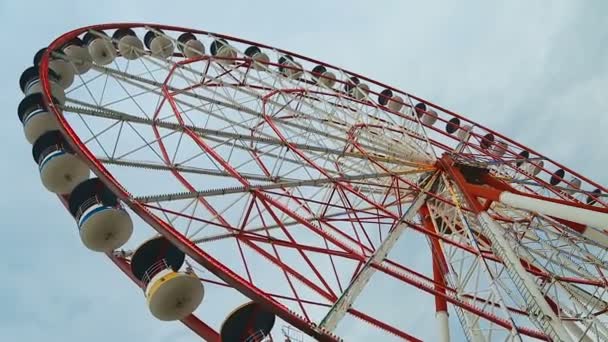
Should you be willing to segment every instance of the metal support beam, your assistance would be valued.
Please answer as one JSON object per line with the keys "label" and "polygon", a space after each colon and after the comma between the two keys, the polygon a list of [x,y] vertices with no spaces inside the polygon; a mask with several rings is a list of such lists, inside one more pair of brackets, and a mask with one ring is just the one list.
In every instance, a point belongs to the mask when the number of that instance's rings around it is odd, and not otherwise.
{"label": "metal support beam", "polygon": [[453,161],[449,156],[445,155],[441,160],[441,164],[444,169],[451,177],[458,187],[465,200],[472,209],[477,215],[477,219],[483,235],[490,240],[494,253],[502,260],[506,270],[512,280],[514,285],[524,300],[528,305],[528,309],[530,320],[534,323],[553,340],[566,342],[572,340],[561,321],[547,302],[544,295],[530,274],[524,268],[518,256],[507,239],[502,228],[498,223],[494,221],[472,194],[468,190],[467,183],[464,177],[459,170],[455,168]]}
{"label": "metal support beam", "polygon": [[407,221],[413,219],[427,199],[427,192],[433,185],[437,179],[438,173],[436,173],[427,179],[427,183],[422,187],[423,189],[403,215],[397,224],[390,232],[383,242],[367,260],[365,264],[360,271],[354,278],[321,322],[320,327],[333,331],[361,293],[369,281],[376,270],[372,265],[379,264],[384,260],[408,226]]}
{"label": "metal support beam", "polygon": [[348,176],[324,178],[313,179],[282,182],[263,185],[241,186],[213,189],[191,192],[186,192],[167,194],[144,196],[134,198],[137,202],[144,203],[188,199],[202,197],[207,197],[230,194],[249,192],[255,190],[266,190],[306,186],[318,186],[331,183],[345,181],[353,181],[371,179],[375,179],[399,175],[429,171],[427,168],[423,170],[412,170],[397,172],[391,172],[367,174]]}

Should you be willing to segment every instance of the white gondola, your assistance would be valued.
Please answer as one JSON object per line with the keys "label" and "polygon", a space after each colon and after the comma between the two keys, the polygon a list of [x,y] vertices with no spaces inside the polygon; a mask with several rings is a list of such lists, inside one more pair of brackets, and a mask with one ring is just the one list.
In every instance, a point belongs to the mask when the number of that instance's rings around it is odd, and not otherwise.
{"label": "white gondola", "polygon": [[566,191],[571,194],[572,194],[581,189],[582,181],[578,178],[573,177],[569,182],[569,183],[567,186],[568,190]]}
{"label": "white gondola", "polygon": [[[22,91],[26,96],[31,94],[42,93],[42,86],[40,80],[38,67],[32,66],[25,70],[22,74],[20,78],[20,86]],[[52,70],[48,70],[48,77],[50,88],[51,94],[57,102],[62,105],[65,103],[65,91],[63,87],[58,84],[58,76]]]}
{"label": "white gondola", "polygon": [[186,32],[188,33],[184,33],[178,37],[178,40],[181,44],[178,45],[179,49],[184,55],[187,58],[192,58],[204,55],[205,53],[205,48],[202,42],[197,39],[192,33]]}
{"label": "white gondola", "polygon": [[328,88],[333,88],[336,82],[336,75],[332,72],[327,70],[325,66],[319,65],[312,69],[313,80],[318,84],[324,86]]}
{"label": "white gondola", "polygon": [[[343,83],[343,88],[345,93],[346,93],[350,96],[355,97],[355,93],[360,96],[361,92],[356,91],[355,88],[356,87],[360,84],[360,80],[357,77],[353,76],[349,78]],[[369,86],[367,89],[369,90]]]}
{"label": "white gondola", "polygon": [[67,60],[73,67],[76,74],[83,74],[90,70],[92,66],[92,59],[87,48],[83,46],[83,42],[79,39],[75,39],[65,45],[62,50]]}
{"label": "white gondola", "polygon": [[49,69],[55,72],[58,76],[58,83],[64,90],[71,86],[74,80],[74,71],[70,64],[66,61],[61,59],[54,59],[49,62]]}
{"label": "white gondola", "polygon": [[252,65],[253,69],[260,71],[266,70],[268,68],[268,64],[270,60],[267,54],[261,51],[259,47],[255,46],[251,46],[246,49],[244,53],[252,59]]}
{"label": "white gondola", "polygon": [[438,117],[438,113],[435,111],[431,109],[427,109],[427,111],[421,116],[420,120],[423,124],[427,126],[431,126],[437,121]]}
{"label": "white gondola", "polygon": [[537,176],[541,171],[544,167],[544,161],[540,160],[536,161],[530,162],[526,162],[526,164],[523,168],[524,170],[533,176]]}
{"label": "white gondola", "polygon": [[237,57],[237,53],[236,49],[229,44],[223,39],[218,39],[213,41],[210,48],[212,55],[218,58],[218,62],[226,65],[234,63],[234,59]]}
{"label": "white gondola", "polygon": [[264,70],[267,68],[268,64],[270,61],[269,57],[266,53],[262,52],[258,52],[252,56],[253,62],[254,60],[253,67],[254,69],[259,70]]}
{"label": "white gondola", "polygon": [[362,100],[366,98],[368,96],[370,89],[368,85],[364,83],[360,83],[358,84],[352,88],[350,93],[354,98],[358,100]]}
{"label": "white gondola", "polygon": [[142,41],[138,38],[133,30],[129,29],[119,29],[114,32],[112,37],[116,42],[118,50],[121,56],[129,60],[133,60],[137,59],[144,54],[144,45]]}
{"label": "white gondola", "polygon": [[288,62],[289,67],[285,67],[284,70],[284,75],[292,79],[297,79],[301,77],[303,73],[303,69],[301,64],[297,62]]}
{"label": "white gondola", "polygon": [[464,125],[459,127],[456,133],[457,136],[460,141],[463,142],[467,140],[469,138],[472,127],[471,125]]}
{"label": "white gondola", "polygon": [[49,131],[39,137],[33,144],[33,156],[39,166],[39,170],[42,182],[46,189],[57,194],[67,194],[71,192],[75,186],[85,180],[89,177],[89,170],[86,164],[78,157],[72,153],[59,131]]}
{"label": "white gondola", "polygon": [[508,148],[508,144],[506,142],[502,141],[498,141],[490,147],[490,151],[495,155],[499,157],[501,157],[504,155]]}
{"label": "white gondola", "polygon": [[[57,78],[57,82],[64,90],[71,86],[74,80],[74,67],[70,63],[63,59],[53,54],[49,55],[49,69],[53,71]],[[43,54],[46,52],[47,48],[42,48],[34,55],[33,65],[38,67],[42,59]]]}
{"label": "white gondola", "polygon": [[229,60],[223,60],[220,62],[229,64],[234,62],[233,61],[229,59],[233,59],[237,57],[237,52],[232,46],[228,45],[222,45],[218,50],[216,57],[228,59]]}
{"label": "white gondola", "polygon": [[199,278],[194,274],[174,271],[170,268],[166,268],[151,278],[146,288],[145,293],[150,311],[154,317],[160,320],[165,321],[181,320],[191,314],[199,306],[203,299],[204,295],[204,288]]}
{"label": "white gondola", "polygon": [[388,100],[388,105],[389,109],[395,112],[399,112],[403,107],[405,101],[401,96],[397,95],[393,95],[389,101]]}
{"label": "white gondola", "polygon": [[325,71],[320,75],[319,80],[318,82],[328,88],[333,88],[336,82],[336,76],[333,72],[329,71]]}
{"label": "white gondola", "polygon": [[285,76],[292,79],[297,79],[301,77],[303,73],[303,69],[301,63],[295,62],[291,56],[287,56],[279,58],[279,65],[280,63],[279,71]]}
{"label": "white gondola", "polygon": [[106,65],[111,64],[115,60],[116,56],[116,49],[109,37],[103,32],[99,32],[95,34],[89,32],[82,38],[87,47],[89,53],[94,63],[101,65]]}
{"label": "white gondola", "polygon": [[77,185],[70,194],[69,201],[69,208],[77,223],[81,240],[86,247],[91,250],[101,252],[110,252],[124,245],[129,239],[133,231],[133,224],[129,215],[122,207],[114,194],[97,178],[93,178],[84,181]]}
{"label": "white gondola", "polygon": [[162,31],[157,29],[158,30],[152,31],[153,30],[148,31],[144,37],[144,43],[147,48],[151,51],[152,56],[163,59],[167,59],[173,55],[175,48],[174,42],[165,35],[164,35]]}
{"label": "white gondola", "polygon": [[149,240],[139,246],[132,256],[131,261],[132,274],[142,282],[149,309],[153,316],[160,320],[165,321],[181,320],[191,314],[202,302],[204,295],[204,288],[199,278],[193,273],[189,271],[183,272],[179,271],[184,262],[185,254],[163,237],[157,237]]}
{"label": "white gondola", "polygon": [[23,125],[25,137],[30,144],[32,144],[43,134],[49,131],[58,130],[59,128],[59,124],[54,116],[46,107],[43,102],[42,94],[38,93],[27,95],[20,103],[18,109],[18,116]]}

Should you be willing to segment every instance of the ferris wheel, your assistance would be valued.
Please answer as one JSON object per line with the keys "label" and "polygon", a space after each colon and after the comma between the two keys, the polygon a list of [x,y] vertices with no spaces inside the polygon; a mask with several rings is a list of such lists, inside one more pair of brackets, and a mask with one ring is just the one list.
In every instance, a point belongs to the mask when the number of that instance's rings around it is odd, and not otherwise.
{"label": "ferris wheel", "polygon": [[180,321],[207,341],[356,341],[421,340],[412,316],[436,330],[437,340],[502,341],[507,340],[608,341],[608,280],[608,204],[606,188],[541,154],[471,120],[411,94],[335,66],[274,47],[212,32],[160,25],[130,23],[89,26],[66,33],[38,52],[19,80],[24,96],[17,109],[44,187],[57,195],[75,221],[80,239],[89,250],[105,253],[141,290],[150,314],[162,321]]}

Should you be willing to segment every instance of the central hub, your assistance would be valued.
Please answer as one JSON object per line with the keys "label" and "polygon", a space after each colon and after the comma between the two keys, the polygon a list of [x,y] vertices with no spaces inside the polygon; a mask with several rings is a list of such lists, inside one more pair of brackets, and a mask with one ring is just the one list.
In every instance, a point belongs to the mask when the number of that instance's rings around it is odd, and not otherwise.
{"label": "central hub", "polygon": [[476,166],[457,162],[453,165],[458,169],[459,169],[462,174],[468,183],[480,185],[485,184],[484,177],[489,174],[489,170],[484,167]]}

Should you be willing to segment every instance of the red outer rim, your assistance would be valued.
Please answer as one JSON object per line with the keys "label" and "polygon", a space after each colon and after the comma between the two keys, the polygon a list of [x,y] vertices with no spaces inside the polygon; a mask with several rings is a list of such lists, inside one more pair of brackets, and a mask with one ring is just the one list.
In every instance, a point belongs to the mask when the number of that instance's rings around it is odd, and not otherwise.
{"label": "red outer rim", "polygon": [[[58,108],[50,101],[51,90],[48,77],[48,68],[50,51],[54,51],[73,38],[90,30],[106,30],[111,29],[153,27],[168,31],[187,32],[210,35],[274,50],[311,62],[327,66],[344,72],[377,85],[411,97],[443,112],[458,118],[482,130],[493,134],[514,146],[527,150],[536,155],[542,156],[535,151],[449,110],[410,94],[360,75],[317,60],[284,50],[238,38],[210,32],[165,25],[138,23],[111,23],[83,27],[68,32],[53,41],[45,52],[40,63],[40,78],[42,83],[43,97],[45,103],[54,114],[60,124],[60,128],[69,143],[85,161],[96,176],[100,178],[113,192],[150,226],[168,239],[192,258],[238,291],[272,311],[288,323],[307,334],[321,341],[334,341],[339,339],[330,332],[306,321],[303,317],[293,312],[262,291],[248,284],[245,280],[198,247],[170,226],[150,212],[144,205],[133,201],[130,193],[116,180],[87,148],[69,125]],[[219,334],[193,315],[181,321],[199,335],[209,341],[219,341]],[[588,183],[606,192],[606,188],[560,164],[543,156],[547,161]],[[108,255],[113,262],[127,275],[137,283],[132,277],[127,263],[122,259]]]}

